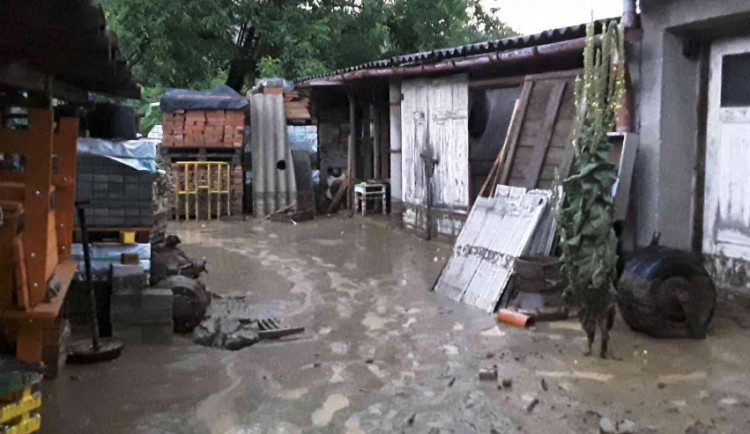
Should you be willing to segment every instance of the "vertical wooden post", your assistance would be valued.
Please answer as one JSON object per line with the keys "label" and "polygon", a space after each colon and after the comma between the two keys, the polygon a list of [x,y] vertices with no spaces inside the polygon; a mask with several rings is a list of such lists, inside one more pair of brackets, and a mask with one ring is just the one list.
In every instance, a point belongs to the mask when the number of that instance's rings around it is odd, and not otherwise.
{"label": "vertical wooden post", "polygon": [[22,320],[17,329],[17,341],[16,356],[20,361],[28,363],[38,363],[42,361],[43,357],[43,321],[32,319],[27,320]]}
{"label": "vertical wooden post", "polygon": [[349,207],[353,206],[353,186],[357,177],[356,168],[356,108],[355,106],[356,102],[354,92],[350,89],[348,93],[349,103],[349,126],[348,149],[348,176],[350,180],[347,194]]}
{"label": "vertical wooden post", "polygon": [[[50,226],[52,217],[51,208],[52,162],[53,140],[53,114],[51,110],[43,109],[29,109],[29,126],[27,132],[30,144],[33,148],[33,152],[26,154],[25,211],[24,247],[28,276],[30,307],[34,306],[43,300],[46,292],[47,279],[58,262],[56,241],[53,249],[48,249],[50,236],[56,236],[56,232]],[[50,271],[48,264],[53,264]]]}
{"label": "vertical wooden post", "polygon": [[[207,220],[211,220],[212,213],[211,204],[213,194],[212,181],[211,164],[209,163],[206,168],[207,172],[207,182],[208,186],[207,193],[207,201],[208,215]],[[221,172],[219,167],[219,172],[217,176],[219,180],[219,190],[221,183],[220,185]],[[221,219],[220,218],[220,212],[217,213],[217,220]],[[220,198],[218,208],[220,211]]]}
{"label": "vertical wooden post", "polygon": [[374,105],[370,105],[370,110],[372,118],[373,127],[372,128],[372,135],[373,171],[373,176],[375,179],[382,180],[382,170],[381,163],[382,159],[381,150],[381,137],[380,112],[378,107]]}
{"label": "vertical wooden post", "polygon": [[75,188],[77,152],[78,118],[60,118],[58,130],[54,137],[54,145],[58,161],[57,191],[56,196],[56,220],[57,228],[58,252],[60,260],[66,260],[70,258],[74,222],[75,204]]}
{"label": "vertical wooden post", "polygon": [[[227,192],[226,195],[226,200],[227,216],[231,216],[231,166],[229,163],[225,163],[226,173],[226,186],[225,188]],[[219,194],[219,198],[221,198],[221,194]]]}

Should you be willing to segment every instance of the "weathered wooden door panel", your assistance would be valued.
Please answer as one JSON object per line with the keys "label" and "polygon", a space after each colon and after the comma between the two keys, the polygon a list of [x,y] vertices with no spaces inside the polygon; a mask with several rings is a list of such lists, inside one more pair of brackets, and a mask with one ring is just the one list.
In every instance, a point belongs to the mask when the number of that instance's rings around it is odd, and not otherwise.
{"label": "weathered wooden door panel", "polygon": [[744,37],[714,42],[711,51],[711,70],[709,88],[709,109],[704,212],[704,234],[703,245],[705,253],[725,255],[750,261],[750,164],[750,38]]}
{"label": "weathered wooden door panel", "polygon": [[432,185],[434,206],[460,210],[468,208],[468,164],[468,81],[466,75],[458,75],[446,78],[409,80],[402,83],[402,145],[403,159],[402,174],[405,202],[420,206],[425,204],[427,189],[423,155],[431,155],[439,161],[435,168]]}
{"label": "weathered wooden door panel", "polygon": [[427,111],[428,101],[427,97],[428,83],[424,80],[412,80],[402,84],[403,100],[401,104],[402,112],[402,175],[403,200],[408,203],[415,204],[422,204],[425,199],[424,181],[425,177],[424,168],[420,155],[421,150],[427,140]]}
{"label": "weathered wooden door panel", "polygon": [[514,135],[508,142],[508,148],[500,178],[500,184],[525,187],[530,189],[539,188],[549,189],[552,185],[556,168],[564,177],[571,162],[571,141],[575,117],[574,83],[575,77],[580,71],[557,73],[553,76],[528,76],[525,81],[520,104],[521,109],[509,129]]}

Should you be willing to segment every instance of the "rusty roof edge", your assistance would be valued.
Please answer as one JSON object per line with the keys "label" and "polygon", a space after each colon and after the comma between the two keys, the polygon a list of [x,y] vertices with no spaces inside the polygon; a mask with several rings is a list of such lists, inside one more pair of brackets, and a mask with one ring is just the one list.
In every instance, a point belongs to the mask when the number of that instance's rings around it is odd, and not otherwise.
{"label": "rusty roof edge", "polygon": [[[430,51],[400,55],[385,59],[377,60],[328,72],[329,73],[297,78],[292,81],[297,84],[360,70],[380,68],[388,68],[404,66],[416,66],[423,64],[439,62],[445,60],[461,58],[477,55],[532,47],[547,44],[553,42],[560,42],[585,36],[586,29],[588,22],[564,27],[547,30],[534,34],[516,36],[479,42],[462,46],[441,48]],[[598,34],[605,24],[614,21],[619,23],[620,17],[594,20]]]}

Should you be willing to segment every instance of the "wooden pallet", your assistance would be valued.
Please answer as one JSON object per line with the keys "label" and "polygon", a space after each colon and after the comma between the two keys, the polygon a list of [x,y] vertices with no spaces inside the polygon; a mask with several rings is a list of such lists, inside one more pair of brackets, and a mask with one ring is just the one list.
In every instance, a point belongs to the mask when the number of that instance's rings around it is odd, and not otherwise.
{"label": "wooden pallet", "polygon": [[[149,243],[152,228],[140,227],[131,228],[113,227],[102,227],[98,228],[88,228],[90,242],[119,242],[125,244],[142,244]],[[75,228],[73,237],[74,243],[82,243],[82,237],[80,228]]]}
{"label": "wooden pallet", "polygon": [[221,148],[199,147],[189,148],[185,146],[180,148],[162,148],[161,153],[164,159],[170,164],[182,161],[217,162],[229,162],[233,164],[240,164],[242,160],[242,156],[243,152],[242,148]]}

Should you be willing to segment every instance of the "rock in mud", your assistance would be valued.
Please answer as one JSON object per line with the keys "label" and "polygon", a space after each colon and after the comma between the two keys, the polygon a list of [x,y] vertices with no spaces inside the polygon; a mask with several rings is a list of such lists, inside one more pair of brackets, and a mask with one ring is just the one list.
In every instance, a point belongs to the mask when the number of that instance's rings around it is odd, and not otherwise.
{"label": "rock in mud", "polygon": [[253,345],[259,341],[259,332],[252,326],[244,326],[239,330],[227,336],[224,342],[224,348],[231,351],[235,351]]}
{"label": "rock in mud", "polygon": [[616,434],[617,432],[615,426],[611,420],[607,418],[604,418],[600,420],[599,427],[599,433],[602,434]]}
{"label": "rock in mud", "polygon": [[685,434],[719,434],[719,430],[713,426],[708,426],[704,424],[700,421],[696,421],[685,430]]}
{"label": "rock in mud", "polygon": [[617,423],[617,433],[620,434],[634,434],[636,430],[636,425],[633,421],[625,419]]}
{"label": "rock in mud", "polygon": [[208,318],[202,322],[193,330],[192,339],[194,343],[204,346],[212,346],[218,333],[219,329],[218,319],[214,318]]}

